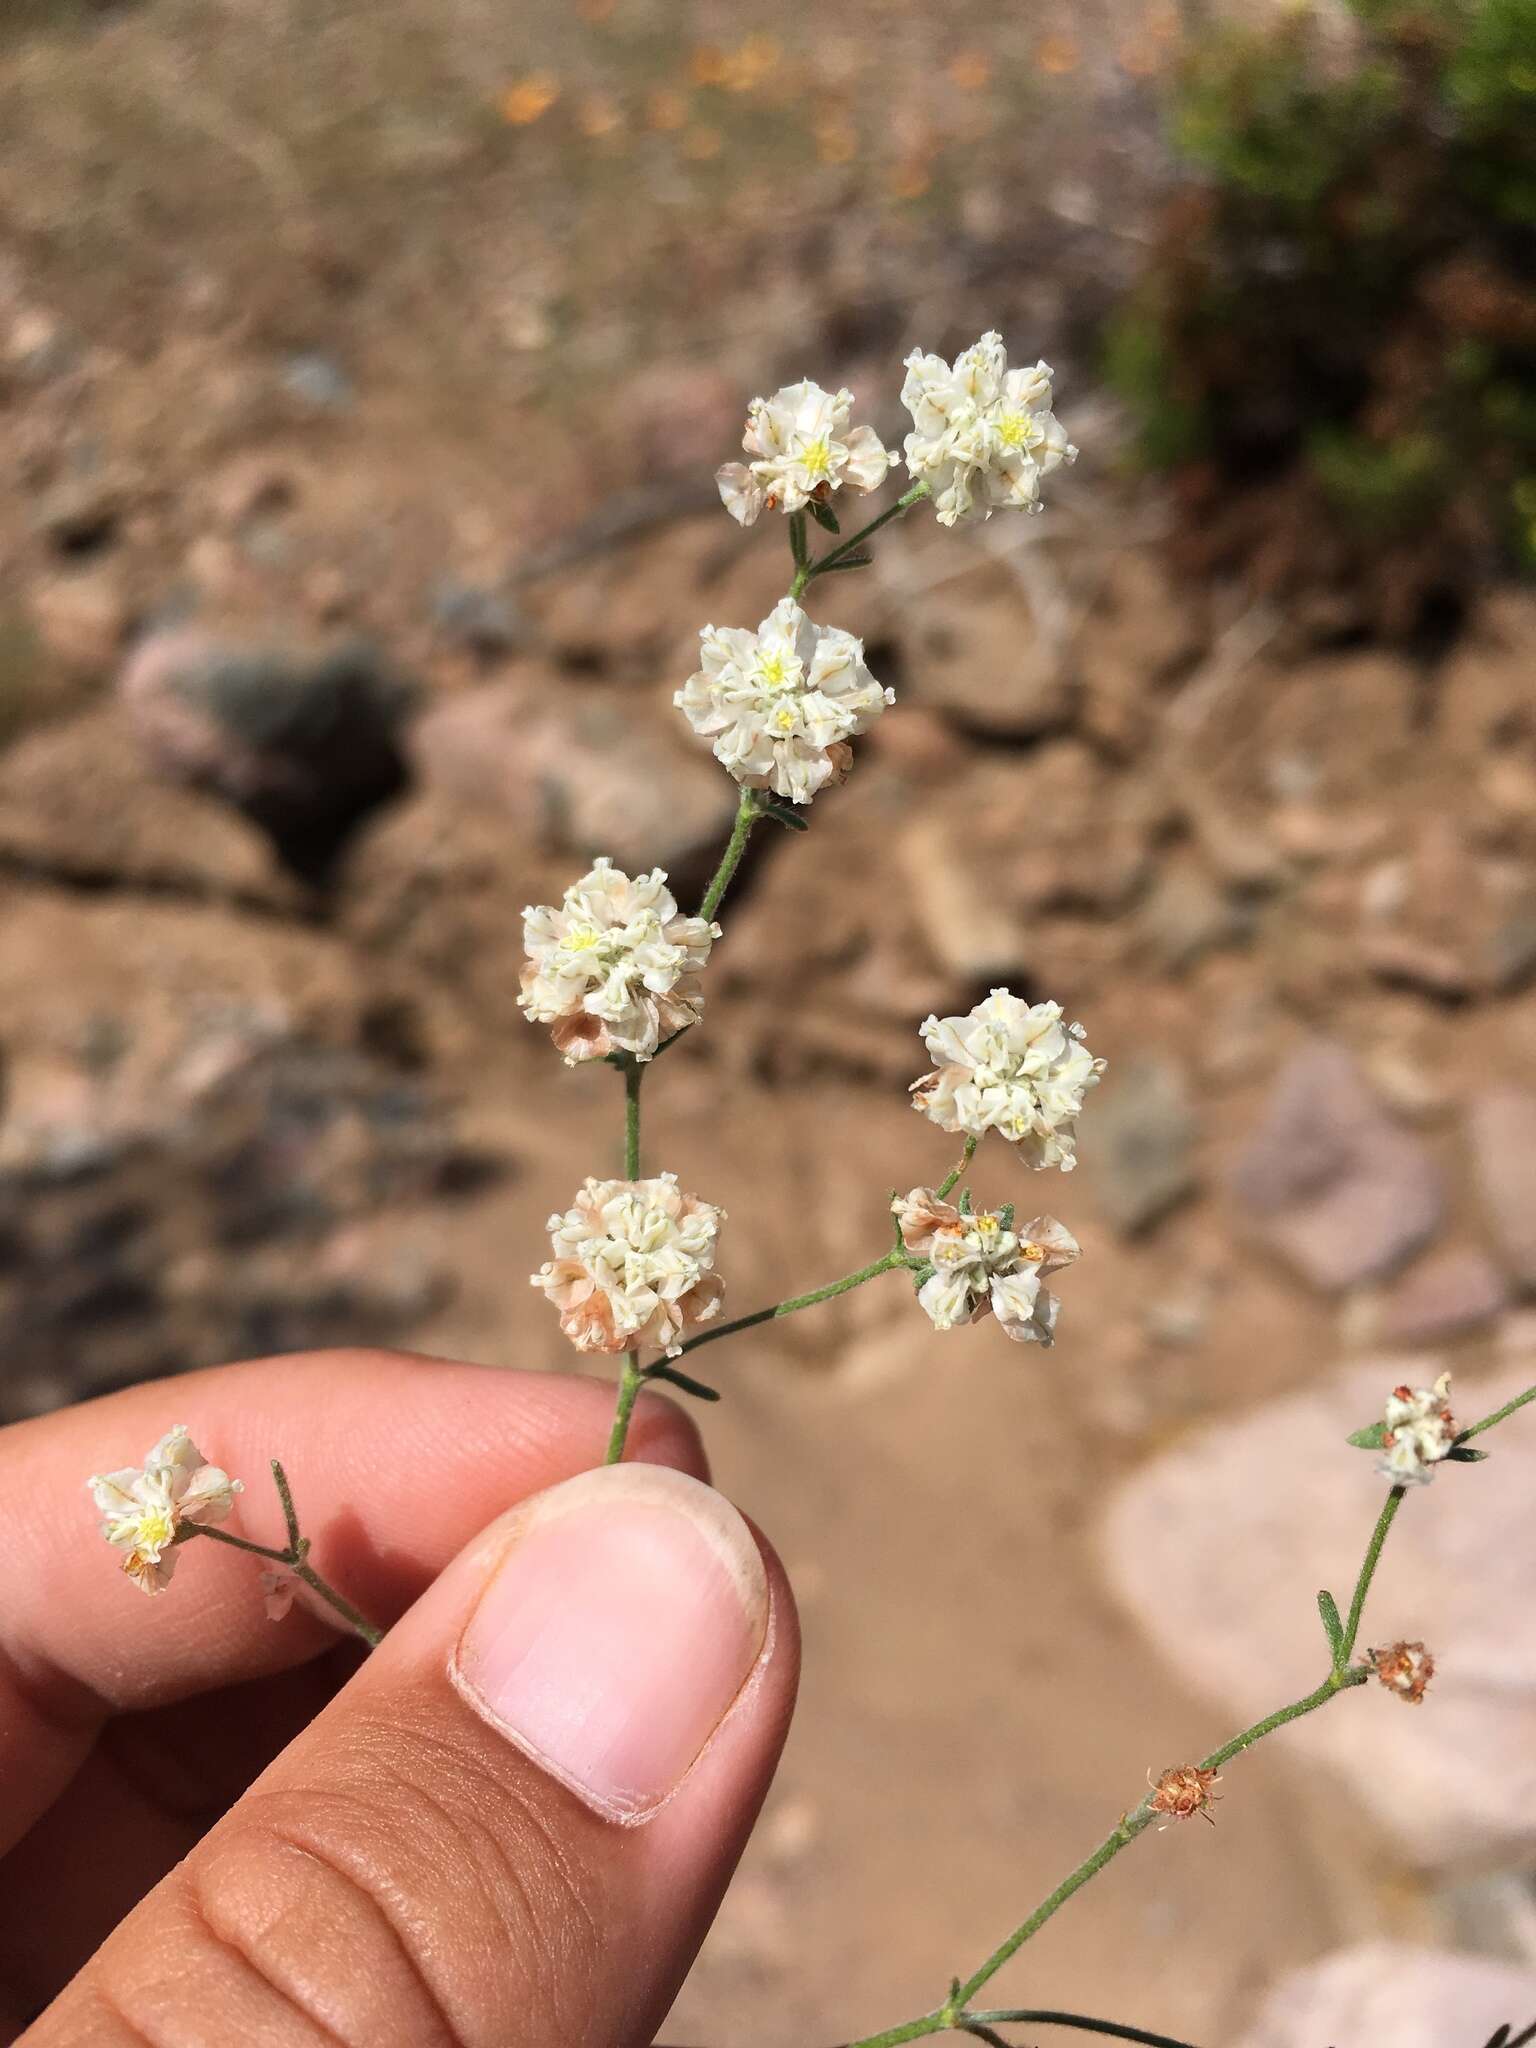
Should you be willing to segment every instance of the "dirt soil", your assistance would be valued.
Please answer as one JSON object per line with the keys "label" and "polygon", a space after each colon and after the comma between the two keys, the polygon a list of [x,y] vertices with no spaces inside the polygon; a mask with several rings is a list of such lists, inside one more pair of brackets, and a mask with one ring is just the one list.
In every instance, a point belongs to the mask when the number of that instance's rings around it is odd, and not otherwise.
{"label": "dirt soil", "polygon": [[[1171,1764],[1231,1732],[1108,1599],[1093,1558],[1101,1508],[1119,1476],[1210,1415],[1244,1410],[1377,1344],[1429,1343],[1474,1366],[1520,1321],[1521,1275],[1474,1188],[1461,1111],[1536,1054],[1536,604],[1491,590],[1449,646],[1383,653],[1336,603],[1281,611],[1174,576],[1156,494],[1121,478],[1085,335],[1130,268],[1161,176],[1152,98],[1178,23],[1162,6],[1048,10],[1002,26],[985,6],[739,9],[608,0],[512,13],[478,1],[308,9],[158,4],[23,8],[1,32],[0,371],[0,1043],[0,1412],[10,1415],[215,1358],[352,1338],[563,1371],[571,1361],[525,1280],[577,1179],[619,1165],[615,1077],[564,1070],[516,1010],[520,906],[549,898],[600,850],[701,886],[734,796],[670,706],[701,622],[756,624],[788,580],[780,530],[740,535],[709,501],[708,470],[733,454],[745,398],[787,374],[853,383],[892,438],[897,357],[914,343],[953,348],[990,323],[1058,360],[1061,409],[1085,454],[1042,518],[950,537],[918,518],[883,537],[876,568],[814,593],[899,695],[804,838],[762,827],[728,908],[706,1019],[646,1084],[646,1158],[729,1210],[727,1281],[740,1311],[853,1269],[884,1246],[888,1191],[941,1177],[951,1146],[905,1106],[925,1014],[963,1010],[996,983],[1065,1002],[1111,1070],[1083,1121],[1081,1171],[1049,1188],[984,1153],[979,1191],[1056,1209],[1082,1239],[1054,1352],[1020,1352],[992,1327],[936,1338],[897,1278],[708,1354],[726,1398],[704,1418],[718,1479],[784,1552],[807,1623],[803,1706],[764,1823],[669,2028],[673,2038],[775,2048],[838,2040],[933,2004]],[[998,1994],[1228,2041],[1276,1972],[1351,1938],[1445,1933],[1441,1904],[1338,1790],[1303,1783],[1278,1741],[1234,1770],[1218,1826],[1148,1835],[999,1980]],[[1287,1060],[1323,1037],[1351,1048],[1368,1093],[1447,1189],[1433,1232],[1335,1285],[1289,1263],[1228,1182]],[[1494,1298],[1467,1312],[1434,1292],[1439,1251],[1495,1265]],[[250,675],[297,714],[252,723]]]}

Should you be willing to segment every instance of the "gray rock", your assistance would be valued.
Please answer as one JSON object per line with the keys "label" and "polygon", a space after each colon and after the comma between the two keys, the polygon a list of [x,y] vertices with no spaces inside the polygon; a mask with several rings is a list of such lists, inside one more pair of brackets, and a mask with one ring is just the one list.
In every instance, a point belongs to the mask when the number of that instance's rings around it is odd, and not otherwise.
{"label": "gray rock", "polygon": [[1182,1072],[1166,1060],[1144,1058],[1114,1075],[1093,1106],[1094,1185],[1100,1205],[1119,1232],[1130,1236],[1147,1229],[1192,1192],[1197,1183],[1193,1155],[1195,1120]]}
{"label": "gray rock", "polygon": [[1070,720],[1076,695],[1066,650],[1050,641],[997,574],[989,579],[967,584],[960,595],[931,598],[924,602],[909,635],[908,654],[917,701],[934,707],[964,731],[986,738],[1021,739],[1061,730]]}
{"label": "gray rock", "polygon": [[1512,1086],[1488,1090],[1473,1103],[1468,1120],[1477,1186],[1499,1250],[1522,1289],[1536,1289],[1536,1094]]}
{"label": "gray rock", "polygon": [[510,679],[477,686],[436,703],[417,721],[412,734],[412,761],[422,790],[499,816],[528,840],[586,858],[605,852],[631,873],[658,864],[690,886],[700,862],[712,865],[736,811],[737,788],[703,748],[689,748],[673,726],[660,723],[628,694],[592,686],[576,692],[546,669],[530,667]]}
{"label": "gray rock", "polygon": [[332,358],[320,352],[307,351],[291,355],[282,366],[281,379],[284,388],[304,403],[318,410],[344,410],[351,406],[355,398],[355,387],[348,373]]}
{"label": "gray rock", "polygon": [[1354,1060],[1343,1048],[1326,1041],[1315,1041],[1297,1050],[1276,1080],[1259,1127],[1242,1150],[1230,1177],[1231,1190],[1260,1238],[1316,1287],[1333,1293],[1383,1277],[1407,1261],[1440,1226],[1445,1199],[1442,1175],[1421,1141],[1398,1128],[1383,1111]]}
{"label": "gray rock", "polygon": [[509,653],[525,642],[528,628],[510,599],[496,588],[444,579],[438,583],[431,600],[434,621],[445,638],[483,659],[491,660]]}
{"label": "gray rock", "polygon": [[1177,857],[1163,864],[1136,916],[1139,934],[1153,963],[1168,973],[1180,974],[1211,952],[1245,939],[1253,921],[1195,860]]}
{"label": "gray rock", "polygon": [[[1389,1356],[1333,1373],[1317,1386],[1191,1434],[1133,1476],[1110,1505],[1100,1552],[1110,1587],[1172,1667],[1221,1706],[1221,1728],[1239,1729],[1318,1684],[1329,1653],[1314,1602],[1315,1589],[1327,1586],[1344,1605],[1384,1491],[1371,1454],[1349,1447],[1345,1435],[1380,1416],[1386,1394],[1396,1384],[1429,1385],[1438,1364],[1421,1356]],[[1487,1438],[1488,1462],[1442,1468],[1396,1519],[1367,1606],[1361,1645],[1423,1639],[1437,1660],[1427,1701],[1411,1708],[1372,1683],[1276,1735],[1300,1770],[1330,1769],[1413,1863],[1436,1870],[1529,1855],[1536,1840],[1536,1638],[1528,1628],[1530,1553],[1536,1538],[1536,1494],[1530,1485],[1530,1426],[1519,1416]],[[1536,1377],[1536,1358],[1529,1355],[1451,1390],[1457,1419],[1474,1420],[1526,1389]],[[1368,2031],[1312,2037],[1352,2044],[1388,2038]],[[1241,1763],[1232,1765],[1228,1797],[1236,1799]]]}
{"label": "gray rock", "polygon": [[163,769],[182,782],[218,793],[267,830],[292,868],[309,877],[322,877],[361,816],[401,791],[408,778],[399,734],[410,691],[372,648],[356,642],[304,650],[278,642],[240,642],[189,629],[154,632],[133,652],[119,680],[119,697],[139,737]]}
{"label": "gray rock", "polygon": [[1430,1343],[1470,1331],[1495,1319],[1508,1304],[1509,1292],[1505,1279],[1493,1261],[1480,1249],[1464,1248],[1434,1254],[1413,1268],[1399,1282],[1385,1306],[1382,1332],[1391,1343]]}
{"label": "gray rock", "polygon": [[1285,1975],[1266,1997],[1253,2029],[1242,2037],[1241,2048],[1319,2048],[1330,2041],[1351,2048],[1480,2048],[1502,2026],[1523,2027],[1536,2013],[1536,1970],[1475,1956],[1390,1942],[1372,1942],[1341,1950]]}

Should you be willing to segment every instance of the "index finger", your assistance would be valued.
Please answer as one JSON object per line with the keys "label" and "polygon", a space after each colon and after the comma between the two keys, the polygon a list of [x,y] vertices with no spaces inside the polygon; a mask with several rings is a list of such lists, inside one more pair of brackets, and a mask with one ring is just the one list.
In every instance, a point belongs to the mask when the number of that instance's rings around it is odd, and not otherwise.
{"label": "index finger", "polygon": [[[85,1483],[91,1473],[138,1462],[169,1426],[184,1422],[208,1459],[247,1483],[229,1528],[274,1547],[285,1542],[282,1510],[267,1477],[270,1458],[283,1459],[316,1568],[376,1623],[392,1622],[475,1533],[514,1503],[601,1461],[614,1403],[613,1389],[595,1380],[459,1364],[411,1354],[352,1350],[253,1361],[138,1387],[0,1432],[0,1554],[6,1565],[0,1611],[0,1853],[20,1836],[68,1783],[110,1713],[149,1707],[292,1667],[336,1641],[326,1622],[299,1609],[277,1626],[265,1618],[255,1559],[213,1542],[191,1542],[179,1554],[175,1584],[150,1601],[127,1580],[100,1539]],[[695,1427],[668,1401],[647,1394],[637,1406],[630,1455],[707,1476]]]}

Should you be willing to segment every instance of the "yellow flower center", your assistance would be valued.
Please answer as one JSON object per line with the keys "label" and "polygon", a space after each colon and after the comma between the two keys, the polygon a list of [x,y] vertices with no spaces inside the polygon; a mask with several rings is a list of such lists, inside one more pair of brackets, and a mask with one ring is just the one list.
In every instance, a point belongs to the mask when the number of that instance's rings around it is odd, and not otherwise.
{"label": "yellow flower center", "polygon": [[807,444],[801,455],[801,466],[807,476],[821,478],[830,475],[830,447],[827,437],[823,436]]}
{"label": "yellow flower center", "polygon": [[567,949],[575,951],[584,951],[596,948],[601,943],[601,935],[592,925],[583,925],[575,928],[566,939]]}
{"label": "yellow flower center", "polygon": [[1043,1261],[1045,1254],[1044,1248],[1037,1243],[1031,1241],[1024,1244],[1020,1247],[1020,1256],[1024,1259],[1031,1262],[1038,1262]]}
{"label": "yellow flower center", "polygon": [[1034,437],[1034,423],[1029,414],[1021,411],[1003,414],[998,421],[996,430],[1000,441],[1006,448],[1024,448]]}
{"label": "yellow flower center", "polygon": [[773,722],[777,730],[784,733],[792,731],[794,724],[794,714],[791,706],[783,705],[775,714]]}
{"label": "yellow flower center", "polygon": [[995,1213],[983,1212],[975,1217],[975,1229],[984,1237],[995,1235],[1000,1229],[1000,1219]]}
{"label": "yellow flower center", "polygon": [[145,1550],[165,1547],[173,1538],[175,1531],[174,1512],[164,1507],[145,1509],[137,1519],[135,1530],[138,1547]]}
{"label": "yellow flower center", "polygon": [[788,683],[787,665],[782,654],[775,653],[763,656],[759,665],[759,675],[763,685],[771,691],[786,687]]}

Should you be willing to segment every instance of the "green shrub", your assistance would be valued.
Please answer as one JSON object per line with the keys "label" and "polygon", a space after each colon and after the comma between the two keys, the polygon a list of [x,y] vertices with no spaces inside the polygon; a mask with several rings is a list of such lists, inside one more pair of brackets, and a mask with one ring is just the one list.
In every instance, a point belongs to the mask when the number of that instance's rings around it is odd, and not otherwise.
{"label": "green shrub", "polygon": [[[1401,614],[1405,573],[1452,585],[1486,569],[1495,555],[1530,566],[1536,549],[1536,0],[1349,0],[1348,34],[1295,14],[1265,32],[1232,29],[1207,38],[1183,62],[1169,115],[1174,145],[1190,168],[1138,287],[1110,327],[1106,370],[1131,411],[1141,459],[1157,469],[1200,464],[1199,486],[1181,494],[1199,520],[1224,501],[1251,503],[1254,517],[1226,523],[1241,544],[1291,575],[1343,576],[1392,589]],[[1289,545],[1265,550],[1264,517],[1285,520]]]}

